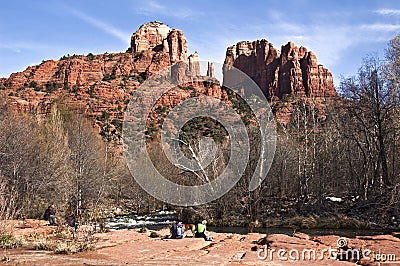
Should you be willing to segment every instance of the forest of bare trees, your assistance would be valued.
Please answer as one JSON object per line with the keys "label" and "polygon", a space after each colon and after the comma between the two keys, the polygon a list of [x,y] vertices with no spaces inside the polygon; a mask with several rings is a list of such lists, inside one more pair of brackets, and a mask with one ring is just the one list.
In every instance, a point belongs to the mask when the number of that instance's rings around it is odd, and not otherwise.
{"label": "forest of bare trees", "polygon": [[[21,218],[27,217],[40,218],[48,204],[55,203],[64,212],[84,213],[88,210],[95,211],[121,205],[135,212],[149,212],[165,207],[178,209],[183,218],[195,219],[199,216],[206,216],[216,224],[245,225],[257,221],[282,220],[298,216],[307,217],[327,217],[332,216],[349,217],[362,221],[389,226],[400,222],[400,91],[400,35],[389,42],[384,60],[373,56],[366,57],[358,73],[353,77],[343,78],[338,89],[341,99],[330,105],[326,113],[326,119],[321,119],[313,98],[293,98],[292,122],[285,126],[278,125],[277,147],[273,164],[267,177],[258,189],[249,193],[248,186],[260,152],[256,147],[250,153],[250,160],[244,176],[230,192],[214,202],[194,208],[180,208],[163,204],[145,193],[135,182],[128,170],[119,146],[102,140],[89,119],[79,110],[73,110],[61,103],[54,104],[50,113],[45,116],[30,114],[18,114],[10,112],[5,101],[0,98],[0,219]],[[226,145],[219,134],[218,160],[205,170],[211,175],[220,171],[229,158],[225,154]],[[180,181],[179,176],[196,175],[174,170],[161,160],[158,165]],[[249,129],[252,145],[257,146],[257,129],[250,124]]]}
{"label": "forest of bare trees", "polygon": [[[365,222],[361,224],[355,222],[350,226],[361,227],[376,224],[394,227],[400,223],[400,162],[399,158],[400,106],[400,36],[396,36],[388,45],[385,59],[381,59],[376,56],[369,56],[365,58],[356,76],[341,79],[340,85],[337,89],[341,97],[326,109],[326,118],[321,120],[315,99],[296,97],[291,99],[294,106],[291,122],[286,126],[278,126],[277,148],[272,167],[261,187],[250,193],[247,189],[259,152],[252,150],[247,172],[234,189],[220,199],[203,208],[203,213],[207,212],[221,224],[244,225],[257,221],[267,224],[279,220],[286,225],[285,220],[295,217],[312,218],[309,227],[318,226],[319,217],[337,217],[337,221],[347,218]],[[340,223],[329,226],[341,227]]]}
{"label": "forest of bare trees", "polygon": [[7,107],[3,102],[0,121],[0,219],[31,217],[40,218],[47,205],[53,203],[60,207],[61,212],[74,212],[79,214],[89,208],[94,212],[99,209],[112,198],[118,201],[121,197],[121,190],[130,191],[132,181],[131,176],[125,174],[127,170],[116,147],[103,141],[85,116],[77,111],[73,111],[61,104],[55,104],[49,114],[45,117],[7,112]]}

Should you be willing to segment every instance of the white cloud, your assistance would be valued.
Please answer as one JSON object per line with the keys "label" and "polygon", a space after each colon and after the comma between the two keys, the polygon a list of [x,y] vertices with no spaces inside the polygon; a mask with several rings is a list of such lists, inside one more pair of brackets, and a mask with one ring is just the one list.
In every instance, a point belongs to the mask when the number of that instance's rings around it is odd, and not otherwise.
{"label": "white cloud", "polygon": [[138,14],[147,15],[162,15],[162,16],[178,18],[183,19],[193,16],[200,13],[197,11],[195,12],[191,9],[183,7],[176,8],[163,5],[155,1],[149,1],[149,2],[141,4],[139,8],[135,8],[135,12]]}
{"label": "white cloud", "polygon": [[34,52],[40,51],[44,51],[48,50],[55,51],[61,51],[66,48],[56,45],[52,45],[44,43],[40,43],[26,40],[24,41],[19,41],[13,40],[15,41],[7,42],[0,42],[0,50],[10,50],[16,53],[20,53],[24,51],[36,51]]}
{"label": "white cloud", "polygon": [[70,7],[64,6],[64,9],[68,11],[71,14],[82,20],[95,27],[117,38],[123,42],[126,43],[130,38],[130,34],[126,33],[107,23],[92,17],[82,12],[77,10]]}
{"label": "white cloud", "polygon": [[391,32],[400,30],[400,25],[398,24],[389,24],[379,23],[375,23],[373,24],[365,24],[360,26],[361,29],[363,29],[375,31],[389,31]]}
{"label": "white cloud", "polygon": [[377,9],[379,10],[375,10],[374,12],[381,15],[400,15],[400,10],[398,9]]}
{"label": "white cloud", "polygon": [[[216,27],[200,38],[194,37],[191,41],[196,45],[190,44],[191,48],[195,47],[199,52],[202,58],[215,59],[219,61],[223,60],[226,47],[232,45],[241,40],[253,40],[265,38],[274,45],[278,49],[289,41],[293,41],[298,46],[304,46],[315,52],[318,58],[319,62],[329,69],[334,70],[343,71],[343,63],[347,60],[343,57],[348,56],[348,52],[357,47],[370,43],[382,44],[390,39],[394,33],[400,30],[400,26],[392,22],[386,24],[379,20],[373,21],[369,24],[355,23],[347,23],[348,17],[347,13],[325,18],[322,13],[316,24],[315,20],[303,21],[292,21],[290,17],[283,16],[277,11],[270,10],[269,13],[273,19],[252,21],[248,23],[225,23],[219,27],[215,22]],[[391,13],[395,13],[392,9]]]}
{"label": "white cloud", "polygon": [[162,5],[154,1],[150,1],[148,4],[148,6],[155,10],[166,10],[165,6]]}

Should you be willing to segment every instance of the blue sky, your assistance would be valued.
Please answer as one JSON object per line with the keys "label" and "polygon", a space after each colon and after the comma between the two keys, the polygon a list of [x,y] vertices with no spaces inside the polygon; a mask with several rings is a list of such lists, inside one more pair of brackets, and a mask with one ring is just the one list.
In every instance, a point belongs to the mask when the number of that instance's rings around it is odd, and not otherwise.
{"label": "blue sky", "polygon": [[8,77],[12,72],[21,71],[30,65],[35,65],[46,59],[57,59],[66,54],[81,54],[125,51],[129,45],[131,34],[138,29],[141,24],[158,19],[171,27],[183,30],[188,41],[189,52],[199,51],[201,60],[223,62],[226,48],[241,40],[253,40],[265,38],[279,48],[290,40],[299,46],[304,46],[316,53],[320,63],[332,71],[337,85],[341,75],[346,76],[355,75],[364,56],[375,52],[382,58],[388,41],[400,32],[400,0],[346,0],[324,1],[318,0],[254,1],[170,1],[152,0],[144,1],[126,0],[104,1],[97,0],[75,1],[31,1],[15,0],[1,2],[2,18],[0,24],[0,77]]}

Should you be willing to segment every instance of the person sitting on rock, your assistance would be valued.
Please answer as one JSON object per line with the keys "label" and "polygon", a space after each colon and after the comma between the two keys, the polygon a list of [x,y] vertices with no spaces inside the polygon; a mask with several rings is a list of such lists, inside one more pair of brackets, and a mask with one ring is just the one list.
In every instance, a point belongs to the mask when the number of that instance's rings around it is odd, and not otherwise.
{"label": "person sitting on rock", "polygon": [[44,216],[44,220],[50,221],[49,222],[49,224],[52,225],[58,225],[56,217],[56,210],[55,205],[51,204],[45,211]]}
{"label": "person sitting on rock", "polygon": [[174,239],[177,237],[177,225],[176,221],[173,221],[173,222],[170,227],[171,238]]}
{"label": "person sitting on rock", "polygon": [[197,224],[196,228],[195,237],[198,238],[203,238],[207,241],[211,241],[213,240],[211,236],[206,232],[206,226],[207,222],[208,221],[204,220],[202,222]]}
{"label": "person sitting on rock", "polygon": [[184,227],[181,221],[179,222],[178,222],[177,226],[176,237],[177,239],[181,239],[186,237],[186,235],[184,231],[185,231]]}

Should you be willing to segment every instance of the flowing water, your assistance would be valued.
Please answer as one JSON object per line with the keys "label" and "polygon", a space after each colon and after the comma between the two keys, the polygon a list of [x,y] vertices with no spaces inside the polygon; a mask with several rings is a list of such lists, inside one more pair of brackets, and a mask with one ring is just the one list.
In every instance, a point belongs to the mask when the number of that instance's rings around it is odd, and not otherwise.
{"label": "flowing water", "polygon": [[119,216],[112,218],[107,219],[106,223],[106,227],[112,230],[127,229],[131,229],[135,228],[146,227],[150,229],[158,229],[167,226],[175,220],[177,219],[175,212],[165,211],[161,211],[152,214],[142,215],[136,215],[134,214]]}
{"label": "flowing water", "polygon": [[[155,230],[163,228],[167,226],[177,219],[176,213],[168,211],[162,211],[151,214],[143,215],[133,215],[135,214],[119,216],[113,218],[109,218],[106,223],[106,227],[112,230],[131,229],[145,227]],[[311,236],[338,235],[351,238],[357,236],[379,235],[389,233],[391,232],[387,230],[366,230],[344,229],[298,229],[297,232],[299,231]],[[292,228],[255,228],[252,232],[267,234],[281,234],[292,235],[296,231]],[[207,226],[208,230],[219,233],[232,233],[245,234],[249,233],[248,228],[242,227],[217,227]]]}

